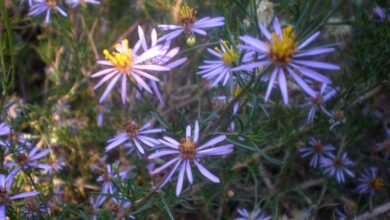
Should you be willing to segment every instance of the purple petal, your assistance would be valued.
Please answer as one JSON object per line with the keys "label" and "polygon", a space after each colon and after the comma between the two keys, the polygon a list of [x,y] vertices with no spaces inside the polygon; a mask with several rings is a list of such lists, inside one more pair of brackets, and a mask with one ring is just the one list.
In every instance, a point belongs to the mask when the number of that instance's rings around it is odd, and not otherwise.
{"label": "purple petal", "polygon": [[300,44],[298,48],[299,50],[303,48],[309,44],[314,40],[320,35],[320,32],[319,31],[317,32],[312,35],[306,40],[301,44]]}
{"label": "purple petal", "polygon": [[215,175],[208,171],[208,170],[195,160],[194,161],[194,162],[197,167],[202,174],[203,175],[210,180],[215,183],[220,183],[220,182],[219,178],[215,176]]}
{"label": "purple petal", "polygon": [[306,82],[299,77],[296,73],[289,68],[287,68],[287,69],[290,74],[302,89],[308,94],[312,97],[316,97],[317,95],[315,91],[310,87],[308,86]]}
{"label": "purple petal", "polygon": [[172,154],[176,154],[180,153],[179,151],[175,150],[161,150],[163,151],[159,151],[152,154],[148,156],[148,159],[152,159],[163,156]]}
{"label": "purple petal", "polygon": [[111,91],[118,80],[120,76],[118,73],[117,77],[116,75],[114,79],[112,79],[112,80],[107,87],[103,94],[99,100],[99,103],[102,103]]}
{"label": "purple petal", "polygon": [[288,105],[288,98],[287,83],[284,71],[282,70],[284,69],[280,69],[279,76],[279,85],[282,95],[284,104]]}
{"label": "purple petal", "polygon": [[271,93],[275,80],[276,77],[279,71],[279,68],[275,68],[273,72],[269,81],[268,86],[265,97],[265,102],[267,102]]}
{"label": "purple petal", "polygon": [[332,64],[316,61],[297,60],[294,60],[293,63],[301,64],[302,65],[311,67],[316,68],[324,69],[335,70],[339,70],[340,68],[339,66]]}
{"label": "purple petal", "polygon": [[186,160],[186,169],[187,177],[191,185],[193,182],[193,177],[191,168],[191,164],[190,164],[189,160]]}
{"label": "purple petal", "polygon": [[185,161],[183,164],[182,162],[182,165],[180,169],[177,185],[176,190],[176,195],[179,196],[182,190],[184,178],[184,175],[186,163]]}
{"label": "purple petal", "polygon": [[226,139],[226,135],[222,135],[218,136],[210,140],[204,144],[197,148],[198,151],[214,145],[223,141]]}
{"label": "purple petal", "polygon": [[329,53],[335,51],[335,49],[333,48],[321,48],[319,49],[313,49],[305,52],[301,52],[294,55],[293,57],[302,57],[316,55],[320,54]]}
{"label": "purple petal", "polygon": [[33,191],[31,192],[27,192],[18,194],[10,197],[11,200],[15,200],[16,199],[28,197],[35,196],[39,194],[39,192]]}
{"label": "purple petal", "polygon": [[175,157],[177,158],[174,158],[167,162],[163,165],[156,169],[152,171],[151,170],[151,175],[155,175],[155,174],[159,173],[164,170],[168,167],[171,166],[171,165],[181,159],[179,157]]}

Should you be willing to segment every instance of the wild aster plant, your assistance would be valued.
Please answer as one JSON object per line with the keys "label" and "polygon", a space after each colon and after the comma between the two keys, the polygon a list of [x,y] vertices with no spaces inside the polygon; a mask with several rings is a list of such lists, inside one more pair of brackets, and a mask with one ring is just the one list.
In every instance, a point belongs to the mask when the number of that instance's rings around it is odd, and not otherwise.
{"label": "wild aster plant", "polygon": [[15,175],[21,170],[25,171],[30,169],[33,168],[41,169],[45,171],[46,172],[50,172],[51,170],[51,166],[47,164],[42,164],[37,161],[46,156],[50,153],[50,149],[45,149],[40,151],[39,147],[34,147],[28,154],[23,151],[16,153],[15,158],[14,156],[14,161],[8,161],[6,164],[7,167],[13,167],[13,169],[10,174],[14,176]]}
{"label": "wild aster plant", "polygon": [[58,5],[56,0],[33,0],[33,3],[31,7],[29,12],[29,16],[37,16],[42,13],[46,12],[45,21],[47,24],[50,20],[50,18],[52,11],[57,12],[59,12],[62,16],[66,17],[67,15],[67,13],[61,9]]}
{"label": "wild aster plant", "polygon": [[[114,194],[114,193],[116,190],[114,186],[113,180],[116,179],[118,179],[123,180],[127,178],[127,171],[123,171],[117,172],[117,171],[112,169],[111,165],[108,164],[104,173],[100,176],[97,179],[98,182],[102,182],[102,188],[101,193],[106,194]],[[102,197],[106,198],[107,197],[106,195],[102,195]]]}
{"label": "wild aster plant", "polygon": [[[161,50],[161,54],[151,59],[146,62],[148,64],[152,64],[164,66],[170,69],[173,69],[177,67],[187,61],[187,58],[181,58],[175,61],[171,61],[178,53],[180,50],[179,46],[171,49],[171,42],[167,39],[162,45]],[[134,48],[136,54],[141,53],[141,48],[143,52],[144,52],[151,48],[155,47],[159,40],[158,41],[157,33],[154,28],[151,33],[151,37],[150,46],[148,46],[143,29],[139,25],[138,28],[139,40]],[[156,81],[150,80],[151,85],[153,90],[160,102],[160,103],[164,104],[161,94],[157,86]]]}
{"label": "wild aster plant", "polygon": [[159,25],[159,28],[164,31],[173,31],[163,36],[162,36],[160,40],[171,40],[183,33],[187,34],[187,42],[191,41],[195,41],[194,33],[205,36],[208,33],[204,29],[221,26],[225,25],[224,24],[224,17],[217,17],[215,18],[205,17],[199,20],[198,21],[195,15],[194,9],[184,5],[179,11],[177,17],[177,25],[165,24]]}
{"label": "wild aster plant", "polygon": [[186,128],[186,137],[178,141],[166,136],[159,140],[166,149],[158,151],[148,156],[148,159],[153,159],[168,155],[175,155],[173,159],[171,159],[163,165],[151,172],[152,176],[161,172],[173,164],[173,168],[160,186],[161,189],[167,182],[171,180],[174,173],[179,167],[179,175],[176,188],[176,195],[179,196],[183,187],[184,177],[185,173],[191,185],[193,182],[193,176],[191,166],[192,162],[197,167],[201,174],[213,182],[218,183],[220,182],[219,178],[206,169],[200,162],[200,158],[207,156],[215,156],[224,155],[233,152],[233,145],[229,144],[225,145],[215,146],[226,139],[226,135],[220,135],[203,144],[198,146],[199,132],[199,125],[197,120],[195,123],[194,133],[191,133],[192,128],[189,124]]}
{"label": "wild aster plant", "polygon": [[250,52],[256,52],[265,55],[263,59],[244,64],[240,67],[236,68],[236,70],[243,70],[250,71],[255,68],[272,65],[273,67],[272,73],[270,77],[265,97],[265,101],[268,101],[272,89],[276,79],[278,80],[284,103],[288,105],[288,97],[287,80],[286,75],[291,76],[298,85],[308,94],[313,97],[317,96],[312,88],[304,81],[300,75],[322,83],[328,83],[332,82],[326,77],[310,68],[314,68],[332,70],[336,70],[341,69],[337,66],[332,64],[317,61],[301,60],[300,58],[305,57],[333,52],[335,48],[322,48],[303,50],[306,46],[315,40],[319,36],[320,32],[316,32],[303,42],[299,44],[296,39],[293,27],[292,26],[288,26],[282,29],[276,16],[273,22],[273,27],[275,32],[271,34],[262,24],[258,24],[267,41],[262,41],[247,35],[245,36],[241,36],[240,39],[245,44],[238,47],[244,49]]}
{"label": "wild aster plant", "polygon": [[[124,201],[120,199],[115,198],[111,198],[109,202],[108,202],[106,206],[108,210],[112,212],[117,215],[123,212],[131,206],[131,203],[127,201]],[[126,217],[121,218],[122,220],[131,219],[135,219],[135,217],[131,215],[129,215]]]}
{"label": "wild aster plant", "polygon": [[121,95],[123,104],[125,103],[127,90],[127,80],[135,82],[137,87],[141,89],[145,89],[147,92],[152,93],[152,91],[143,78],[144,77],[153,81],[159,81],[159,79],[143,71],[145,70],[152,71],[167,71],[171,69],[164,66],[152,64],[144,64],[165,52],[161,50],[162,46],[161,45],[157,45],[138,55],[134,51],[138,50],[129,48],[128,40],[124,39],[120,44],[115,45],[115,51],[111,53],[107,50],[104,50],[103,52],[107,60],[98,60],[97,63],[109,67],[91,75],[92,78],[103,77],[93,88],[97,89],[104,83],[110,80],[110,82],[98,102],[102,103],[111,91],[119,79],[121,80]]}
{"label": "wild aster plant", "polygon": [[[213,106],[220,110],[226,110],[227,106],[228,106],[230,101],[232,101],[232,98],[230,98],[227,96],[218,96],[213,99]],[[241,104],[237,101],[236,100],[233,104],[232,117],[236,116],[239,108],[239,104]],[[229,130],[231,131],[235,131],[235,124],[234,120],[232,120],[229,125]]]}
{"label": "wild aster plant", "polygon": [[39,193],[35,191],[27,192],[22,193],[11,196],[11,188],[13,181],[13,177],[15,176],[11,175],[5,176],[4,174],[0,174],[0,219],[6,219],[6,207],[10,205],[12,201],[17,199],[29,197],[38,195]]}
{"label": "wild aster plant", "polygon": [[379,7],[381,6],[376,5],[372,10],[372,14],[374,19],[378,22],[383,22],[386,18],[386,13],[383,8]]}
{"label": "wild aster plant", "polygon": [[96,197],[96,201],[92,195],[89,199],[89,202],[91,207],[89,207],[86,211],[87,213],[91,215],[93,220],[97,220],[97,216],[99,213],[99,209],[104,202],[106,198],[106,197],[100,195]]}
{"label": "wild aster plant", "polygon": [[150,134],[154,134],[159,133],[163,131],[163,129],[159,128],[151,129],[151,123],[145,123],[141,128],[139,125],[135,120],[131,120],[127,123],[126,128],[126,132],[123,132],[117,135],[113,138],[107,141],[109,145],[105,148],[106,153],[107,152],[118,146],[123,143],[127,142],[131,145],[130,146],[134,147],[134,145],[141,154],[145,154],[145,151],[141,144],[143,143],[144,144],[150,147],[152,147],[159,143],[160,142],[156,139],[148,136]]}
{"label": "wild aster plant", "polygon": [[266,215],[262,214],[262,212],[260,208],[256,208],[254,211],[250,212],[249,212],[245,209],[237,209],[237,211],[239,214],[239,216],[234,220],[271,220],[271,217]]}
{"label": "wild aster plant", "polygon": [[65,2],[69,5],[73,8],[74,8],[80,5],[84,6],[85,5],[88,3],[96,5],[100,4],[100,1],[96,0],[68,0]]}
{"label": "wild aster plant", "polygon": [[377,167],[371,167],[362,171],[360,175],[359,175],[357,179],[358,185],[356,188],[357,191],[362,194],[367,194],[371,195],[380,190],[384,188],[384,180],[383,178],[379,176]]}
{"label": "wild aster plant", "polygon": [[310,106],[310,107],[307,120],[309,124],[314,122],[314,120],[315,116],[318,111],[322,112],[326,115],[331,118],[332,114],[328,111],[326,109],[324,106],[324,103],[331,99],[335,94],[336,94],[337,90],[330,87],[326,84],[322,84],[320,91],[316,94],[316,96],[308,98],[309,100],[307,105]]}
{"label": "wild aster plant", "polygon": [[335,156],[332,154],[327,155],[326,157],[322,157],[320,163],[321,166],[325,174],[336,177],[337,182],[341,184],[345,182],[345,174],[353,178],[355,177],[354,173],[350,170],[350,167],[353,166],[353,162],[348,158],[347,153],[343,152],[339,154],[341,155]]}
{"label": "wild aster plant", "polygon": [[217,57],[217,60],[205,60],[204,65],[197,67],[201,70],[197,73],[203,76],[202,77],[212,82],[212,87],[217,86],[220,82],[224,87],[228,81],[232,78],[232,73],[234,70],[234,66],[238,61],[239,55],[232,46],[228,46],[226,41],[221,40],[220,47],[216,47],[213,49],[207,48],[208,52],[213,55]]}
{"label": "wild aster plant", "polygon": [[301,157],[304,158],[311,156],[310,163],[310,167],[317,168],[319,164],[321,159],[325,156],[329,155],[333,155],[333,151],[336,149],[331,145],[329,144],[325,145],[321,143],[322,142],[314,138],[312,138],[309,142],[309,146],[300,149]]}

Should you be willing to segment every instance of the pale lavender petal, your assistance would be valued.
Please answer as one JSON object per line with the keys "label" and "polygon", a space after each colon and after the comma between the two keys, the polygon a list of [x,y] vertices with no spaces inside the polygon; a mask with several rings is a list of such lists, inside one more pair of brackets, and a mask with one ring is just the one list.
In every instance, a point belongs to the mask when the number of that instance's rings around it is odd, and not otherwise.
{"label": "pale lavender petal", "polygon": [[324,69],[335,70],[339,70],[340,68],[339,66],[332,64],[316,61],[298,60],[294,60],[293,63],[300,64],[302,65],[311,67],[316,68]]}
{"label": "pale lavender petal", "polygon": [[302,57],[316,55],[320,54],[329,53],[335,51],[335,49],[333,48],[321,48],[319,49],[313,49],[305,52],[301,52],[294,55],[293,57]]}
{"label": "pale lavender petal", "polygon": [[279,68],[276,67],[273,72],[269,81],[265,97],[265,102],[267,102],[271,93],[273,86],[275,82],[276,77],[279,71]]}
{"label": "pale lavender petal", "polygon": [[191,125],[187,125],[186,130],[186,138],[189,139],[191,138]]}
{"label": "pale lavender petal", "polygon": [[127,85],[127,76],[125,75],[122,76],[121,91],[122,102],[124,105],[126,101]]}
{"label": "pale lavender petal", "polygon": [[94,78],[102,76],[110,73],[114,71],[116,69],[114,68],[108,68],[103,70],[102,70],[95,73],[91,75],[91,78]]}
{"label": "pale lavender petal", "polygon": [[145,154],[145,152],[141,145],[140,145],[136,139],[133,139],[134,142],[138,150],[141,154]]}
{"label": "pale lavender petal", "polygon": [[270,64],[272,62],[270,61],[260,61],[262,62],[258,62],[247,64],[243,64],[243,65],[230,69],[233,71],[239,71],[243,70],[250,71],[254,69],[252,68],[256,68],[265,66]]}
{"label": "pale lavender petal", "polygon": [[168,175],[163,182],[159,187],[160,189],[167,184],[168,181],[171,180],[172,177],[175,172],[182,161],[180,158],[179,160],[175,165],[175,166]]}
{"label": "pale lavender petal", "polygon": [[284,104],[288,105],[288,98],[287,83],[284,71],[282,70],[284,69],[280,69],[279,76],[279,85],[282,95]]}
{"label": "pale lavender petal", "polygon": [[199,124],[197,120],[196,120],[195,124],[194,139],[193,138],[194,142],[197,142],[199,137]]}
{"label": "pale lavender petal", "polygon": [[33,191],[31,192],[27,192],[18,194],[10,197],[11,200],[15,200],[16,199],[28,197],[35,196],[39,194],[39,192]]}
{"label": "pale lavender petal", "polygon": [[187,177],[191,185],[193,182],[193,177],[191,167],[190,161],[188,160],[186,160],[186,169]]}
{"label": "pale lavender petal", "polygon": [[116,75],[114,79],[112,79],[112,80],[107,87],[103,94],[99,100],[99,103],[102,103],[111,91],[118,80],[120,76],[118,73],[117,77]]}
{"label": "pale lavender petal", "polygon": [[331,80],[325,76],[321,74],[310,69],[305,68],[294,64],[289,64],[293,67],[299,71],[299,72],[307,77],[314,79],[314,80],[319,81],[325,83],[331,83]]}
{"label": "pale lavender petal", "polygon": [[277,17],[275,17],[273,21],[273,24],[274,30],[279,37],[279,38],[283,39],[281,26]]}
{"label": "pale lavender petal", "polygon": [[105,148],[105,152],[107,152],[111,150],[124,142],[128,140],[128,137],[123,137],[119,138],[111,143]]}
{"label": "pale lavender petal", "polygon": [[314,40],[320,35],[320,32],[319,31],[317,32],[312,35],[306,40],[301,44],[300,44],[298,48],[299,50],[303,48],[309,44]]}
{"label": "pale lavender petal", "polygon": [[142,78],[135,74],[132,75],[135,80],[138,84],[140,86],[146,90],[147,92],[152,93],[151,89],[150,88]]}
{"label": "pale lavender petal", "polygon": [[151,175],[155,175],[155,174],[159,173],[164,170],[170,166],[174,163],[180,160],[180,159],[181,158],[177,157],[175,158],[174,158],[167,162],[163,165],[156,169],[152,171],[151,170]]}
{"label": "pale lavender petal", "polygon": [[268,52],[269,50],[269,46],[263,42],[259,40],[248,35],[243,36],[239,37],[239,39],[247,44],[248,44],[254,47],[263,52]]}
{"label": "pale lavender petal", "polygon": [[163,151],[158,151],[148,156],[148,159],[152,159],[163,156],[172,154],[176,154],[180,153],[179,151],[175,150],[161,150]]}
{"label": "pale lavender petal", "polygon": [[50,153],[50,149],[46,149],[44,150],[30,158],[30,160],[36,160],[41,158],[45,156]]}
{"label": "pale lavender petal", "polygon": [[215,183],[220,183],[220,181],[218,177],[217,177],[209,171],[203,166],[195,160],[194,161],[194,162],[197,167],[202,174],[203,175],[210,180]]}
{"label": "pale lavender petal", "polygon": [[176,190],[176,196],[179,196],[182,190],[184,178],[184,175],[186,163],[184,163],[186,162],[182,163],[182,165],[180,169],[177,185]]}
{"label": "pale lavender petal", "polygon": [[5,205],[0,204],[0,219],[6,219],[6,212]]}
{"label": "pale lavender petal", "polygon": [[306,82],[299,77],[296,73],[289,68],[287,68],[287,69],[290,74],[302,89],[308,94],[312,97],[316,97],[317,95],[315,91],[310,87],[308,86]]}
{"label": "pale lavender petal", "polygon": [[222,135],[218,136],[210,140],[206,143],[197,148],[198,151],[214,145],[223,141],[226,139],[226,135]]}
{"label": "pale lavender petal", "polygon": [[199,153],[199,156],[210,155],[210,156],[215,155],[223,155],[231,153],[233,150],[233,145],[229,144],[227,145],[225,145],[209,149],[202,150],[197,152],[198,155]]}

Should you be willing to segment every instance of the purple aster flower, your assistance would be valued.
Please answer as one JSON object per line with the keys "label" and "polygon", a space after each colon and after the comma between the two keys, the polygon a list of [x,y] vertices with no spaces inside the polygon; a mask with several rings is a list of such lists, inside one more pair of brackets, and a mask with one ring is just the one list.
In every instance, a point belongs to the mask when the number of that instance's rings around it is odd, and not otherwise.
{"label": "purple aster flower", "polygon": [[330,87],[326,84],[322,84],[320,91],[316,94],[316,96],[308,98],[309,100],[308,104],[306,105],[310,106],[310,107],[307,120],[309,124],[314,122],[314,120],[315,116],[318,111],[322,112],[326,115],[331,118],[332,114],[328,111],[326,109],[324,105],[324,103],[328,101],[330,99],[336,94],[337,90]]}
{"label": "purple aster flower", "polygon": [[245,209],[237,209],[237,211],[239,214],[239,216],[234,220],[271,220],[271,217],[266,215],[262,214],[262,212],[260,208],[256,208],[254,211],[250,212],[249,212]]}
{"label": "purple aster flower", "polygon": [[84,6],[84,5],[88,3],[96,5],[100,4],[101,3],[97,0],[67,0],[66,3],[72,7],[73,8],[74,8],[80,5],[80,4]]}
{"label": "purple aster flower", "polygon": [[319,164],[321,159],[325,156],[329,155],[333,155],[333,151],[336,149],[331,145],[329,144],[325,145],[321,143],[322,142],[314,138],[312,138],[309,142],[309,146],[300,149],[301,157],[304,158],[311,156],[310,163],[310,167],[317,168]]}
{"label": "purple aster flower", "polygon": [[[172,43],[168,40],[162,44],[161,51],[160,55],[158,55],[151,59],[146,62],[147,64],[151,64],[163,66],[168,68],[173,69],[177,67],[187,61],[187,58],[181,58],[175,61],[171,61],[178,53],[180,51],[180,47],[170,48],[170,43]],[[150,48],[157,46],[158,41],[159,41],[157,37],[157,33],[155,29],[152,30],[151,35],[151,39],[150,46],[148,46],[143,29],[139,25],[138,27],[139,41],[135,44],[134,50],[136,54],[142,51],[145,52]],[[157,86],[156,81],[150,80],[152,87],[153,91],[156,95],[160,102],[160,103],[164,104],[161,94]]]}
{"label": "purple aster flower", "polygon": [[326,157],[322,157],[320,161],[320,164],[325,174],[329,175],[330,176],[335,176],[338,183],[344,183],[345,181],[345,174],[353,178],[355,177],[354,173],[350,170],[350,167],[353,166],[353,162],[348,158],[347,153],[343,152],[344,153],[340,153],[340,156],[335,156],[331,154],[326,155]]}
{"label": "purple aster flower", "polygon": [[220,82],[224,87],[228,81],[232,78],[233,66],[238,61],[239,55],[232,46],[228,46],[226,41],[221,40],[220,47],[216,47],[213,49],[207,48],[208,52],[213,55],[217,57],[217,60],[204,60],[205,65],[199,66],[200,71],[198,73],[204,78],[212,82],[212,87],[217,86]]}
{"label": "purple aster flower", "polygon": [[194,33],[205,36],[208,33],[204,29],[221,26],[225,25],[224,24],[224,17],[219,17],[213,18],[207,17],[197,20],[194,10],[186,5],[181,7],[177,16],[177,25],[164,24],[160,25],[159,24],[159,28],[164,31],[173,31],[163,36],[162,36],[160,40],[171,40],[183,33],[187,34],[188,39],[195,39]]}
{"label": "purple aster flower", "polygon": [[[131,202],[130,202],[115,198],[111,198],[109,202],[106,205],[107,209],[117,215],[122,213],[126,210],[131,206]],[[135,219],[135,217],[131,215],[129,215],[126,217],[121,218],[122,220],[129,219]],[[118,196],[121,197],[121,196],[122,195]]]}
{"label": "purple aster flower", "polygon": [[43,215],[47,212],[47,207],[43,203],[38,201],[35,199],[27,199],[24,201],[24,205],[22,208],[22,215],[27,219],[36,219]]}
{"label": "purple aster flower", "polygon": [[95,201],[94,197],[90,196],[89,200],[90,206],[86,211],[89,215],[91,215],[93,220],[97,220],[97,216],[99,213],[99,209],[104,202],[106,198],[107,197],[102,196],[98,195]]}
{"label": "purple aster flower", "polygon": [[373,193],[382,189],[383,189],[384,185],[384,180],[383,178],[379,176],[377,167],[370,167],[370,168],[363,170],[357,179],[358,185],[356,189],[359,193],[372,195]]}
{"label": "purple aster flower", "polygon": [[282,29],[278,19],[275,17],[273,24],[274,30],[275,32],[271,34],[262,24],[259,24],[261,30],[267,41],[262,41],[247,35],[240,37],[240,40],[246,44],[238,47],[252,53],[256,52],[264,56],[259,61],[258,58],[254,61],[235,68],[235,70],[243,70],[250,71],[256,68],[271,65],[274,67],[270,76],[268,86],[265,97],[265,101],[268,101],[271,91],[276,80],[278,81],[284,103],[288,104],[287,76],[289,76],[308,94],[314,98],[316,95],[315,91],[308,85],[302,77],[305,77],[323,83],[332,83],[329,79],[321,74],[311,69],[314,68],[332,70],[336,70],[340,69],[339,66],[323,62],[307,60],[301,60],[301,58],[333,52],[335,48],[320,48],[303,50],[306,46],[315,40],[319,36],[320,32],[317,32],[301,43],[296,42],[295,34],[292,26],[288,26]]}
{"label": "purple aster flower", "polygon": [[[107,165],[103,175],[99,176],[97,179],[98,182],[102,182],[102,191],[100,191],[104,194],[114,194],[115,190],[116,192],[114,185],[113,180],[117,179],[121,180],[125,180],[127,177],[127,171],[121,171],[113,170],[111,166],[112,165]],[[103,195],[101,195],[105,198],[107,196]]]}
{"label": "purple aster flower", "polygon": [[108,68],[97,72],[91,75],[92,78],[103,77],[94,87],[95,90],[106,82],[110,81],[103,94],[99,99],[99,103],[102,103],[119,80],[121,81],[121,95],[123,104],[126,102],[127,82],[129,80],[135,82],[138,88],[143,89],[152,94],[152,91],[143,78],[145,78],[154,81],[159,81],[158,78],[144,71],[168,71],[171,69],[165,66],[152,64],[148,64],[148,62],[164,53],[161,49],[163,45],[156,45],[139,55],[137,54],[138,48],[131,49],[128,44],[128,40],[124,39],[120,44],[115,45],[115,51],[111,53],[107,50],[102,51],[108,60],[98,60],[97,63],[103,65],[108,66]]}
{"label": "purple aster flower", "polygon": [[174,155],[173,159],[171,159],[163,165],[152,171],[151,174],[153,175],[161,172],[173,164],[173,168],[160,186],[161,189],[167,182],[171,180],[174,173],[179,167],[179,176],[176,189],[176,196],[180,195],[183,185],[185,173],[191,185],[193,182],[193,178],[191,166],[192,162],[197,167],[201,174],[213,182],[218,183],[220,182],[219,178],[213,174],[200,163],[200,159],[205,156],[215,156],[224,155],[233,152],[233,145],[229,144],[225,145],[215,146],[225,140],[226,136],[224,135],[217,136],[204,144],[198,146],[199,132],[199,126],[198,121],[196,121],[194,131],[191,136],[191,127],[189,124],[186,128],[186,134],[185,138],[181,139],[180,142],[170,137],[166,136],[159,140],[166,149],[160,150],[148,156],[148,159],[153,159],[168,155]]}
{"label": "purple aster flower", "polygon": [[27,192],[22,193],[11,196],[11,188],[13,181],[13,177],[15,176],[11,175],[5,176],[4,174],[0,174],[0,219],[6,219],[6,206],[10,205],[12,200],[28,197],[35,196],[39,194],[39,193],[35,191]]}
{"label": "purple aster flower", "polygon": [[60,8],[57,4],[57,1],[55,0],[33,0],[33,3],[31,7],[29,12],[29,16],[37,16],[42,13],[45,12],[46,12],[45,22],[48,23],[50,20],[50,18],[52,11],[58,12],[62,15],[66,17],[67,15],[67,13]]}
{"label": "purple aster flower", "polygon": [[7,167],[14,167],[10,174],[11,175],[15,175],[21,170],[25,171],[31,168],[35,168],[44,170],[46,172],[50,172],[52,167],[49,165],[40,163],[37,161],[46,156],[50,153],[50,149],[47,149],[41,150],[37,147],[35,147],[31,149],[31,150],[28,154],[23,151],[17,152],[14,158],[14,161],[7,161],[6,166]]}
{"label": "purple aster flower", "polygon": [[379,22],[383,22],[386,18],[386,13],[383,8],[377,5],[372,9],[372,15],[375,20],[375,21]]}
{"label": "purple aster flower", "polygon": [[378,149],[383,152],[384,157],[385,159],[389,159],[390,157],[390,139],[387,140],[381,143],[377,144]]}
{"label": "purple aster flower", "polygon": [[113,138],[107,141],[109,145],[105,148],[106,153],[107,152],[118,146],[123,143],[127,142],[130,143],[129,147],[134,147],[134,145],[141,154],[145,154],[145,150],[143,148],[141,144],[144,144],[150,147],[154,147],[156,145],[160,143],[157,139],[147,136],[150,134],[155,134],[163,131],[163,129],[159,128],[152,129],[151,127],[151,123],[149,123],[149,122],[145,124],[140,128],[139,124],[134,120],[130,120],[127,125],[126,128],[126,132],[123,132],[117,135]]}

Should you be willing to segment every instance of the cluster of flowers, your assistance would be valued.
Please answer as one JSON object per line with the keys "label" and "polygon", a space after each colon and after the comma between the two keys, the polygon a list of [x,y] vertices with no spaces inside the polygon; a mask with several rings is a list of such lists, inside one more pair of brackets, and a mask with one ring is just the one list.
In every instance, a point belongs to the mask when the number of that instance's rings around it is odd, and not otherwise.
{"label": "cluster of flowers", "polygon": [[[17,136],[12,133],[9,125],[5,123],[0,123],[0,145],[2,158],[5,158],[4,163],[2,166],[2,172],[9,170],[8,174],[0,173],[0,219],[6,219],[6,211],[8,207],[11,207],[11,202],[14,200],[29,197],[37,196],[40,193],[34,189],[33,191],[14,194],[14,189],[16,190],[20,189],[20,186],[12,187],[13,183],[22,176],[31,178],[31,172],[37,169],[47,173],[51,173],[51,165],[40,163],[39,160],[50,154],[50,149],[40,149],[36,146],[33,146],[28,140],[24,138],[24,135]],[[47,213],[47,208],[43,205],[42,201],[34,200],[26,200],[25,205],[22,210],[23,215],[28,218],[41,215]]]}
{"label": "cluster of flowers", "polygon": [[[324,173],[330,176],[335,177],[337,182],[341,184],[345,182],[345,175],[355,179],[355,175],[351,169],[354,165],[354,162],[350,160],[346,152],[339,151],[336,156],[334,152],[336,150],[335,147],[329,144],[324,144],[319,140],[313,138],[308,142],[309,146],[300,149],[301,157],[305,158],[307,157],[311,157],[309,163],[310,167],[314,168],[321,167]],[[373,166],[363,170],[357,179],[358,184],[356,188],[356,191],[363,194],[367,194],[372,195],[373,193],[383,189],[384,187],[384,181],[383,177],[379,175],[379,169]]]}

